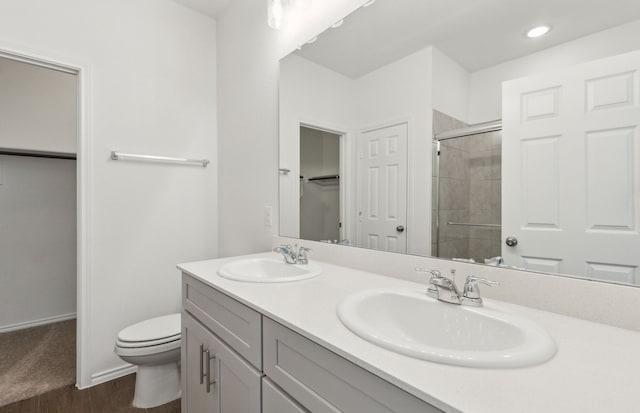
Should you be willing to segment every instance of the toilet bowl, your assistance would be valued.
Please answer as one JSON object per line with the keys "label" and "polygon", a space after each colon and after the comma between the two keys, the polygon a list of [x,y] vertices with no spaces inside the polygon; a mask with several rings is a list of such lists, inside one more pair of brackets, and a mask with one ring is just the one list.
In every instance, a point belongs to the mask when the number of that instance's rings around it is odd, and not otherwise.
{"label": "toilet bowl", "polygon": [[138,366],[136,378],[133,406],[140,408],[149,408],[161,405],[181,397],[180,364],[181,326],[181,315],[178,313],[146,320],[130,326],[119,332],[115,345],[114,352],[125,361]]}

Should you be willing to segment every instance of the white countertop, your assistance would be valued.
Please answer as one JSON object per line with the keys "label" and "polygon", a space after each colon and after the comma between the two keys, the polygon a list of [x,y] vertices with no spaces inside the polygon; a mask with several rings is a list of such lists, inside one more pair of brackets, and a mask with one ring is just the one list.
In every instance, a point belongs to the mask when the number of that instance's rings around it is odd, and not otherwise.
{"label": "white countertop", "polygon": [[[241,257],[180,264],[180,269],[280,323],[446,412],[485,413],[611,412],[615,413],[640,412],[640,333],[501,302],[501,306],[536,322],[550,333],[558,345],[558,352],[551,360],[539,366],[511,369],[483,369],[459,367],[419,360],[392,352],[365,341],[348,330],[339,320],[336,311],[340,302],[352,293],[375,288],[397,288],[426,289],[426,286],[389,277],[342,267],[314,260],[322,266],[324,273],[312,279],[288,283],[252,283],[229,280],[217,275],[216,270],[221,264]],[[271,252],[251,256],[280,256]]]}

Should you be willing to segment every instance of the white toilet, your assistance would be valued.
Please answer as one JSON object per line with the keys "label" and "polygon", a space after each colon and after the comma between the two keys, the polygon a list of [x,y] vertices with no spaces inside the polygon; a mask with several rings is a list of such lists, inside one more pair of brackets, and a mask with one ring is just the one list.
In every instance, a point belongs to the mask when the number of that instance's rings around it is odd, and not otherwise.
{"label": "white toilet", "polygon": [[125,361],[138,366],[133,404],[134,407],[143,408],[149,408],[161,405],[181,397],[180,364],[181,326],[181,315],[178,313],[146,320],[130,326],[122,330],[118,335],[114,350],[117,355]]}

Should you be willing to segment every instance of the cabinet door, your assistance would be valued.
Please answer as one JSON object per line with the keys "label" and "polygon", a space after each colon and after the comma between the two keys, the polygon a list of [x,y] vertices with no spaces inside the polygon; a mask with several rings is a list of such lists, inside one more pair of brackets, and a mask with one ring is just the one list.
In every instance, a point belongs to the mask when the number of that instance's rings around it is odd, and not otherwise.
{"label": "cabinet door", "polygon": [[260,413],[261,391],[261,374],[191,316],[183,311],[183,413]]}
{"label": "cabinet door", "polygon": [[272,320],[264,317],[263,322],[264,341],[263,345],[264,371],[268,377],[307,409],[315,413],[440,413],[438,409],[319,345]]}
{"label": "cabinet door", "polygon": [[181,350],[182,364],[182,412],[203,413],[215,412],[214,407],[214,401],[211,393],[206,393],[205,374],[205,350],[209,348],[208,337],[208,332],[202,328],[199,324],[184,312],[182,314],[182,346]]}

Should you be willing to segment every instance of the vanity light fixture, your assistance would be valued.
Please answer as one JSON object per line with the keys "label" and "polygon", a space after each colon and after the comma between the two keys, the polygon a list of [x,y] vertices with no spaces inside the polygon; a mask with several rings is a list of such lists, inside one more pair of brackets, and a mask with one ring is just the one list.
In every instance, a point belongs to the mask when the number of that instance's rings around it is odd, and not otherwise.
{"label": "vanity light fixture", "polygon": [[542,36],[548,33],[551,29],[551,27],[547,25],[542,25],[533,28],[527,31],[526,36],[529,38],[537,38]]}
{"label": "vanity light fixture", "polygon": [[309,9],[312,0],[267,0],[268,4],[268,23],[271,28],[280,29],[285,23],[294,9],[301,10]]}
{"label": "vanity light fixture", "polygon": [[285,6],[288,0],[268,0],[268,25],[276,30],[281,28],[284,20]]}

